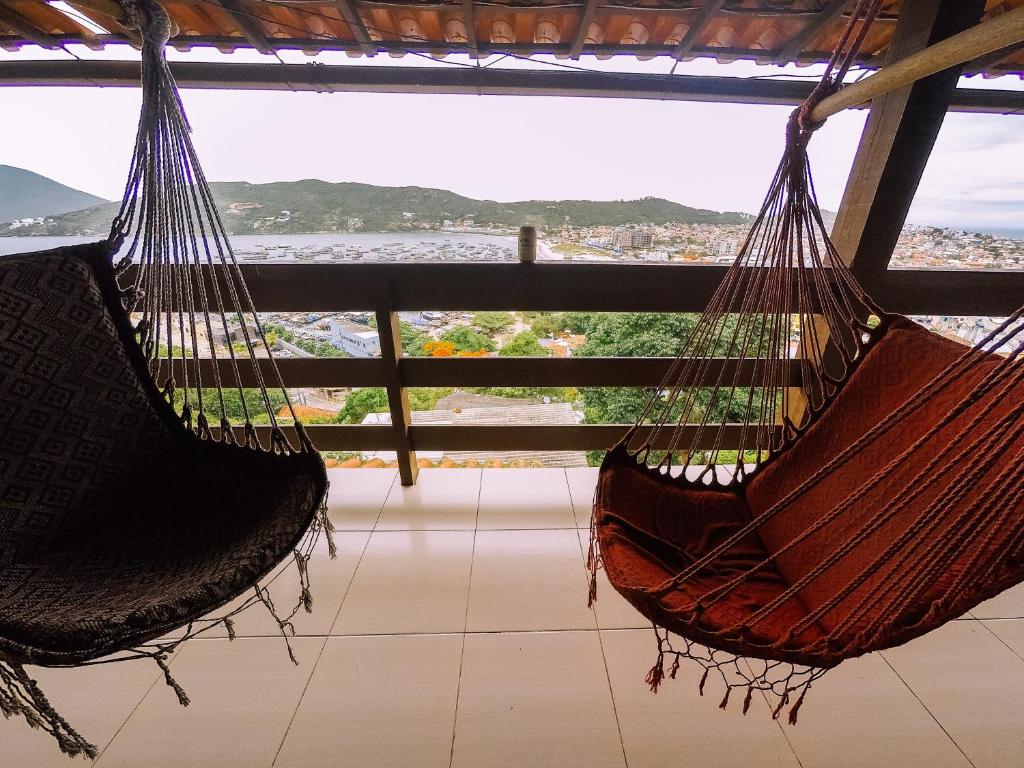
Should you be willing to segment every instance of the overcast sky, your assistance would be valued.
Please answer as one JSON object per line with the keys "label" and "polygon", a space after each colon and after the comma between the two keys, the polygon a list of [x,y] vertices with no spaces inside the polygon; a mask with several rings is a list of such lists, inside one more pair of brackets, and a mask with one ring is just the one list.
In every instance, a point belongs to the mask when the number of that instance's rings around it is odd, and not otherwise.
{"label": "overcast sky", "polygon": [[[330,94],[187,90],[182,93],[199,153],[210,180],[261,182],[310,178],[446,188],[471,197],[501,200],[542,199],[626,199],[654,195],[692,206],[722,210],[756,211],[780,155],[788,107],[554,97],[502,97],[372,94]],[[108,199],[121,196],[139,105],[138,89],[94,88],[0,88],[0,163],[23,167]],[[1024,116],[948,115],[911,214],[912,222],[941,225],[1003,228],[1024,227]],[[836,209],[867,112],[851,111],[831,118],[812,140],[813,168],[822,206]],[[695,61],[679,71],[734,76],[764,75],[771,70],[748,63],[724,65]],[[584,59],[583,66],[664,72],[670,64],[619,59],[610,63]],[[229,61],[274,60],[252,53],[221,54],[195,51],[187,57]],[[1023,88],[1019,79],[1006,77],[991,81],[969,80],[970,87]],[[411,55],[398,60],[381,56],[369,65],[427,66],[429,62]],[[119,47],[102,53],[73,48],[83,59],[125,56]],[[0,51],[0,59],[42,57],[40,49],[28,48],[18,55]],[[353,63],[343,56],[324,55],[320,61]],[[310,61],[299,53],[283,54],[288,61]]]}

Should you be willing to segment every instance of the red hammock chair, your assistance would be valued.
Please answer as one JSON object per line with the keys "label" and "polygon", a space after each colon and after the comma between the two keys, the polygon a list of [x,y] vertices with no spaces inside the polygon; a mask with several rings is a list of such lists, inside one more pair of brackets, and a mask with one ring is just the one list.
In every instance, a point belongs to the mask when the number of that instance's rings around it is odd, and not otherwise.
{"label": "red hammock chair", "polygon": [[[612,585],[656,627],[659,657],[647,680],[656,691],[670,656],[672,678],[685,658],[704,667],[700,690],[713,670],[726,684],[725,707],[734,688],[746,689],[745,713],[756,689],[774,694],[776,718],[789,703],[792,723],[811,683],[844,660],[906,642],[939,626],[1024,578],[1024,487],[1019,472],[1024,458],[1024,309],[1009,319],[974,349],[929,332],[906,318],[881,311],[861,290],[830,242],[816,202],[806,152],[812,103],[842,80],[856,46],[854,22],[877,11],[877,2],[861,0],[822,88],[790,120],[786,153],[747,241],[669,372],[634,426],[602,463],[595,500],[588,565],[592,569],[591,600],[596,596],[596,570],[603,566]],[[752,358],[755,386],[739,386],[739,360]],[[723,450],[728,429],[740,435],[734,455]],[[790,381],[794,367],[800,371],[799,390]]]}

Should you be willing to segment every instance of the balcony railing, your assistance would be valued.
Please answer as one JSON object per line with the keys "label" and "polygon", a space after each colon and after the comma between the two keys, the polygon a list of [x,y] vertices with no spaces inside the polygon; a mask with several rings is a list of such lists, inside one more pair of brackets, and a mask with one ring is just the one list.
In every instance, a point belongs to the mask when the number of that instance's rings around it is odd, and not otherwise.
{"label": "balcony railing", "polygon": [[[307,431],[320,450],[384,450],[397,452],[402,481],[409,485],[416,479],[416,450],[583,450],[608,448],[623,434],[628,425],[458,426],[412,425],[406,387],[532,386],[651,387],[659,385],[671,361],[663,358],[403,358],[397,312],[423,310],[599,311],[604,312],[701,312],[725,272],[724,267],[692,265],[537,263],[341,264],[245,264],[242,268],[258,312],[375,311],[381,348],[381,358],[290,358],[277,361],[287,387],[382,387],[387,389],[392,425],[311,425]],[[906,314],[1007,315],[1024,301],[1024,272],[998,271],[975,272],[892,270],[861,279],[866,289],[885,309]],[[740,384],[755,385],[752,362],[740,362]],[[799,370],[795,364],[790,371],[790,385],[799,387]],[[254,386],[256,376],[243,370],[242,386]],[[737,365],[718,360],[715,365]]]}

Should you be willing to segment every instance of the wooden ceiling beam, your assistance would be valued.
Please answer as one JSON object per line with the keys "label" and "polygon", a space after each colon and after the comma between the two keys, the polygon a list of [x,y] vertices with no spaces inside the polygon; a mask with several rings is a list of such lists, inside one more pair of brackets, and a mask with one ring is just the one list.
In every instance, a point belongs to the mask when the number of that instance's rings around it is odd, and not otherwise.
{"label": "wooden ceiling beam", "polygon": [[791,63],[804,49],[815,38],[828,26],[841,16],[851,0],[831,0],[828,5],[799,32],[784,44],[774,63],[781,66]]}
{"label": "wooden ceiling beam", "polygon": [[476,23],[474,5],[473,0],[463,0],[462,4],[463,8],[463,22],[467,39],[467,45],[470,57],[474,59],[479,58],[479,50],[476,29]]}
{"label": "wooden ceiling beam", "polygon": [[[557,70],[531,70],[465,67],[408,67],[257,63],[231,64],[218,62],[176,61],[169,63],[175,78],[181,88],[256,90],[309,90],[331,92],[476,94],[485,95],[591,97],[754,104],[797,105],[806,98],[815,84],[805,80],[776,80],[730,77]],[[0,60],[0,87],[33,86],[84,86],[139,87],[138,62],[109,60],[63,61],[65,60]],[[950,111],[1024,115],[1024,91],[958,88],[951,94]]]}
{"label": "wooden ceiling beam", "polygon": [[579,25],[570,47],[569,54],[570,58],[574,60],[578,60],[584,47],[589,26],[592,20],[598,4],[598,0],[584,0],[581,12]]}
{"label": "wooden ceiling beam", "polygon": [[699,15],[673,51],[672,56],[678,61],[683,60],[695,45],[699,35],[703,32],[713,16],[721,9],[726,0],[705,0],[705,3]]}
{"label": "wooden ceiling beam", "polygon": [[40,28],[13,9],[0,3],[0,23],[13,30],[27,41],[31,42],[43,48],[52,50],[61,48],[60,41]]}
{"label": "wooden ceiling beam", "polygon": [[338,9],[363,53],[368,56],[374,56],[377,52],[377,48],[370,36],[365,24],[350,0],[334,0],[334,6]]}

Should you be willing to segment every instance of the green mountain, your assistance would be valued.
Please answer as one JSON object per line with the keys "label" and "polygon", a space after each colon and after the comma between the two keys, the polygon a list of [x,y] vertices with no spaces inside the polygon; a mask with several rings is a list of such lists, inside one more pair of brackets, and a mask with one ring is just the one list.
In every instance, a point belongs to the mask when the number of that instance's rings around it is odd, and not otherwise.
{"label": "green mountain", "polygon": [[0,164],[0,222],[10,222],[18,219],[47,217],[91,207],[108,202],[102,198],[80,191],[59,183],[39,174],[23,169]]}
{"label": "green mountain", "polygon": [[[471,219],[478,226],[515,227],[525,224],[547,227],[568,224],[578,226],[674,223],[743,223],[750,219],[749,215],[696,209],[654,197],[628,201],[527,201],[507,203],[467,198],[445,190],[417,187],[386,187],[356,183],[332,183],[316,180],[259,184],[243,182],[218,182],[210,185],[228,231],[233,234],[256,233],[310,233],[344,231],[396,231],[421,229],[435,226],[446,220]],[[53,217],[32,233],[60,235],[106,233],[117,206],[109,204]],[[31,233],[20,229],[19,234]]]}

